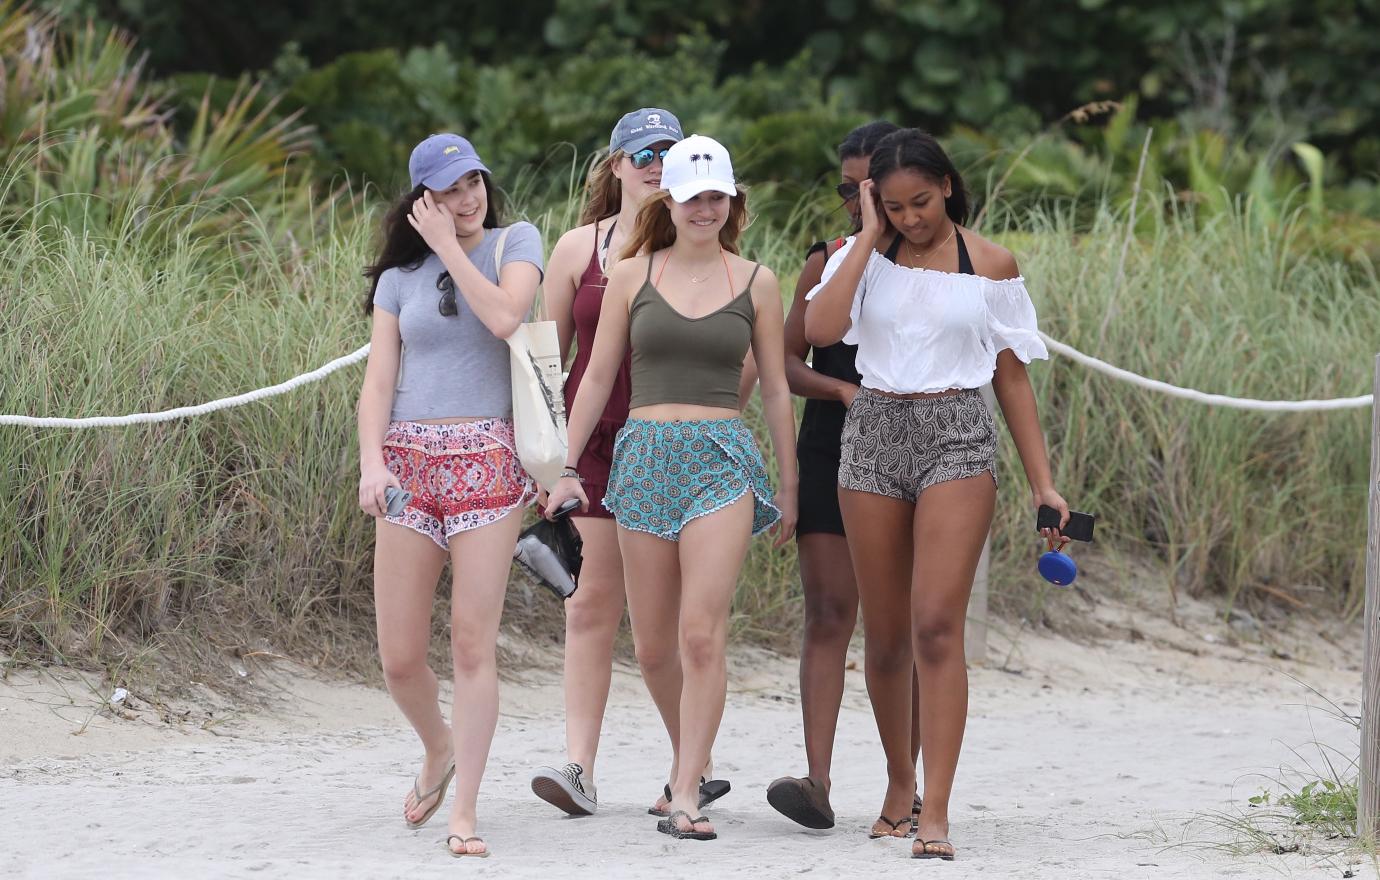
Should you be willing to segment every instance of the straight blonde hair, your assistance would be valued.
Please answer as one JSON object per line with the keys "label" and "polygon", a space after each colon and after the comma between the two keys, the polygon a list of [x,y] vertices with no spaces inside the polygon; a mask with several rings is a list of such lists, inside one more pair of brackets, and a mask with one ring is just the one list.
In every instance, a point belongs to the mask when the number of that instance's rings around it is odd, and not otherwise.
{"label": "straight blonde hair", "polygon": [[625,154],[622,150],[615,150],[605,159],[593,164],[588,175],[584,189],[584,199],[577,225],[582,226],[596,223],[601,220],[616,215],[621,209],[621,181],[614,175],[613,170],[617,162],[621,161]]}

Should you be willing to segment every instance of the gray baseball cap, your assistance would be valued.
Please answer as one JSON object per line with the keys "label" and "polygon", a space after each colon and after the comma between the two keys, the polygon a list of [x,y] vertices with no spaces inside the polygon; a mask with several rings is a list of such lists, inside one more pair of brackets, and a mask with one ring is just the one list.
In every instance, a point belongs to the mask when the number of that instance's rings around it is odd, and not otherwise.
{"label": "gray baseball cap", "polygon": [[660,108],[642,108],[624,115],[613,129],[610,140],[610,153],[620,150],[625,153],[633,153],[659,142],[678,142],[684,137],[680,123],[674,114]]}
{"label": "gray baseball cap", "polygon": [[437,190],[447,189],[462,177],[476,170],[489,172],[468,140],[458,135],[450,133],[432,134],[416,146],[412,152],[409,162],[409,170],[412,186],[425,185],[428,189]]}

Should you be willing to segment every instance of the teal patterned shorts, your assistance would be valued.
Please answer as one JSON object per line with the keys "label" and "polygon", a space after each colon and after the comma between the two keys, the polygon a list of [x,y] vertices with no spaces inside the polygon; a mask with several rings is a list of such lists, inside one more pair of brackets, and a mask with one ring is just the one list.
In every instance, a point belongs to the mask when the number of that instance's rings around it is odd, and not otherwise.
{"label": "teal patterned shorts", "polygon": [[619,526],[676,541],[687,522],[724,508],[750,491],[754,502],[752,533],[757,534],[774,524],[782,514],[772,503],[772,491],[763,460],[752,435],[740,418],[662,422],[630,418],[616,437],[604,506],[612,513]]}

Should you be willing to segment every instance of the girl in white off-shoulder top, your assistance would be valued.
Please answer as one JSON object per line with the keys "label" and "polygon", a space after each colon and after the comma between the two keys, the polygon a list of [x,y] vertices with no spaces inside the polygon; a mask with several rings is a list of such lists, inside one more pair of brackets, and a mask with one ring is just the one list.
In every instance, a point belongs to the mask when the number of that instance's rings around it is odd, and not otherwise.
{"label": "girl in white off-shoulder top", "polygon": [[991,525],[996,493],[996,430],[978,389],[991,382],[1020,455],[1035,507],[1046,503],[1067,518],[1068,505],[1054,489],[1026,363],[1048,355],[1036,329],[1035,311],[1011,253],[963,227],[968,207],[961,177],[939,144],[928,134],[910,128],[891,134],[876,147],[860,195],[863,229],[830,258],[806,309],[805,330],[809,343],[823,346],[842,340],[859,346],[856,363],[863,382],[845,421],[839,477],[841,506],[864,614],[867,684],[888,764],[888,787],[873,835],[906,836],[917,776],[910,749],[912,657],[919,677],[923,800],[912,856],[952,860],[948,806],[966,720],[967,684],[963,639],[966,609],[980,553]]}

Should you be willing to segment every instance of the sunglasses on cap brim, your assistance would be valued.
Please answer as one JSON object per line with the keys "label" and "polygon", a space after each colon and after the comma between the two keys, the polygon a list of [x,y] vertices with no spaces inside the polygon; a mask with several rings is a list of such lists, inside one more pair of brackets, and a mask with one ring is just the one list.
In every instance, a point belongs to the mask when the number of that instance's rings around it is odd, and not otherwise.
{"label": "sunglasses on cap brim", "polygon": [[628,157],[635,169],[642,169],[648,167],[655,159],[660,159],[664,162],[670,148],[663,148],[659,150],[655,150],[649,147],[628,154]]}

